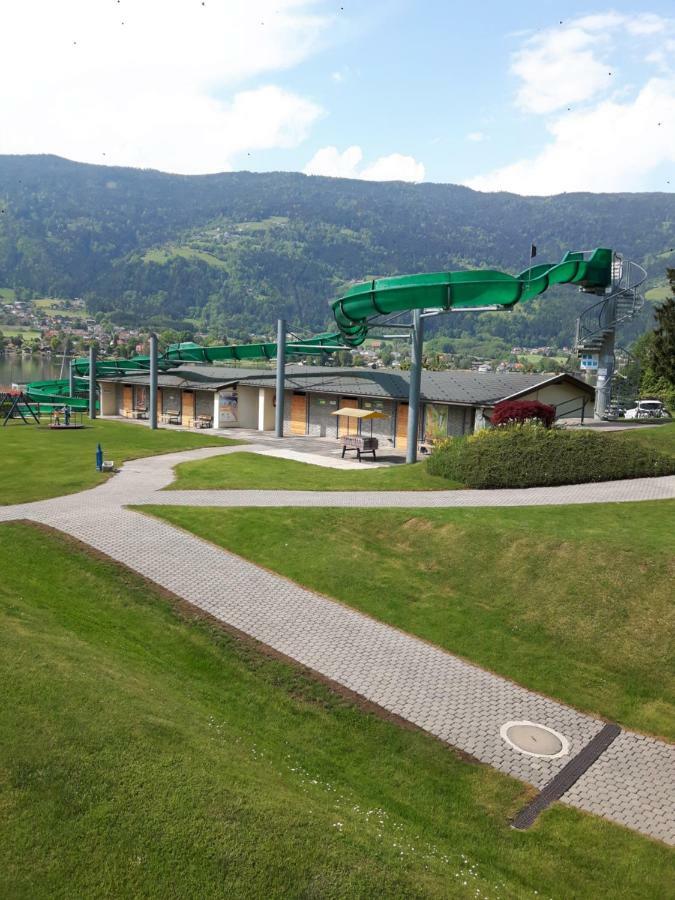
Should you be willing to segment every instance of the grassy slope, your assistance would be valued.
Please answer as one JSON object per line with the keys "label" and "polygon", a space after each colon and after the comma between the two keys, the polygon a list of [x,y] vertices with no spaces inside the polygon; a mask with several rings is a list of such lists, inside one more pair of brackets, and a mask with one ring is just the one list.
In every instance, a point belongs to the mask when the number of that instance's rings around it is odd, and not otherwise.
{"label": "grassy slope", "polygon": [[637,426],[633,429],[620,432],[612,432],[611,436],[613,440],[626,441],[648,447],[675,456],[675,423],[671,423],[654,427]]}
{"label": "grassy slope", "polygon": [[118,466],[125,460],[169,452],[208,446],[219,446],[237,442],[211,436],[161,429],[153,432],[148,428],[124,422],[97,420],[91,425],[86,419],[88,427],[79,431],[53,431],[45,425],[40,427],[14,423],[0,429],[0,504],[12,504],[62,495],[94,486],[107,478],[95,470],[95,455],[97,443],[101,442],[105,458],[113,460]]}
{"label": "grassy slope", "polygon": [[401,465],[379,468],[369,468],[367,462],[362,463],[363,470],[337,470],[295,461],[257,455],[253,453],[240,452],[221,459],[182,464],[176,468],[176,481],[170,485],[171,489],[209,489],[213,488],[234,489],[343,490],[444,490],[460,486],[443,478],[427,474],[425,462],[410,465]]}
{"label": "grassy slope", "polygon": [[672,595],[674,567],[672,536],[675,531],[675,501],[569,507],[424,510],[253,509],[230,510],[153,507],[154,513],[286,576],[446,648],[532,688],[575,706],[657,735],[675,736],[675,689],[671,659],[674,629]]}
{"label": "grassy slope", "polygon": [[[668,893],[673,855],[664,847],[600,820],[560,806],[549,810],[531,832],[514,832],[505,822],[523,800],[523,786],[491,770],[459,760],[438,742],[363,713],[288,665],[262,657],[255,650],[198,621],[187,621],[135,577],[22,524],[0,525],[0,682],[4,686],[0,713],[0,865],[3,895],[14,898],[101,897],[476,897],[573,897],[661,898]],[[40,559],[39,568],[12,567],[18,557]]]}

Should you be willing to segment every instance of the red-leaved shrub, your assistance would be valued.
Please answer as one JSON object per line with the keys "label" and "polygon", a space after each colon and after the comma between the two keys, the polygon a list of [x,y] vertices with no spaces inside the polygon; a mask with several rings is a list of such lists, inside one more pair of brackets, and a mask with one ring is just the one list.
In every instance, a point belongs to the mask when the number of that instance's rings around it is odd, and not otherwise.
{"label": "red-leaved shrub", "polygon": [[547,428],[551,428],[556,416],[555,407],[536,401],[505,400],[495,405],[490,421],[493,426],[497,426],[513,424],[521,424],[537,420]]}

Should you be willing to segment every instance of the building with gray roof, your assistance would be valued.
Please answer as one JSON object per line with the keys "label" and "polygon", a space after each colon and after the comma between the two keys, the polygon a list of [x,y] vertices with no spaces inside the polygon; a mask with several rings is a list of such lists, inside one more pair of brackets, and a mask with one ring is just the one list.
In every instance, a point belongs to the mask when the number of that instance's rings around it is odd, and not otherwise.
{"label": "building with gray roof", "polygon": [[[469,433],[483,426],[495,404],[504,399],[533,399],[555,406],[559,418],[583,418],[593,413],[594,388],[570,374],[489,373],[463,370],[423,371],[421,387],[420,438],[428,438]],[[348,368],[288,365],[285,374],[285,429],[287,433],[337,437],[348,424],[331,414],[345,405],[380,412],[384,417],[372,421],[373,432],[381,441],[398,447],[406,444],[407,428],[409,372],[391,369]],[[158,375],[158,409],[164,422],[198,427],[274,429],[275,375],[271,369],[186,364]],[[102,414],[144,418],[148,409],[149,374],[139,373],[125,376],[100,378]]]}

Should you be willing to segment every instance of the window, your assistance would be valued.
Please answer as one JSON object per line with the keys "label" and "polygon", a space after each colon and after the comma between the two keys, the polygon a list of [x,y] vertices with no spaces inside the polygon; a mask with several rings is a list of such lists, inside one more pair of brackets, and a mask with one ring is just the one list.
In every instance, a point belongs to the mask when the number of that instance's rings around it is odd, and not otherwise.
{"label": "window", "polygon": [[434,404],[426,404],[425,409],[426,418],[425,421],[425,438],[430,439],[446,437],[448,433],[448,407],[444,405]]}
{"label": "window", "polygon": [[141,411],[147,411],[149,402],[148,399],[148,387],[143,385],[135,385],[133,388],[133,409]]}

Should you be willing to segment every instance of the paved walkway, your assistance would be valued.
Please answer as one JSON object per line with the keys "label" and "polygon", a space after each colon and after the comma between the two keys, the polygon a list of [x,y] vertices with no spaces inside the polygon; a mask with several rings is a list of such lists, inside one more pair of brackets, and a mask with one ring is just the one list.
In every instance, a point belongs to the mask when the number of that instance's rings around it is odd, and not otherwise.
{"label": "paved walkway", "polygon": [[[540,788],[598,733],[604,723],[478,668],[436,647],[299,586],[179,529],[126,508],[129,503],[195,503],[201,495],[203,505],[273,505],[452,506],[584,502],[579,488],[513,492],[358,493],[226,492],[161,492],[173,477],[172,468],[178,463],[251,448],[209,448],[126,463],[121,473],[97,488],[64,498],[0,508],[0,522],[22,517],[47,524],[81,540],[207,612],[499,770]],[[675,746],[629,732],[624,732],[563,798],[564,802],[675,845]],[[569,739],[569,754],[554,760],[527,756],[509,747],[499,735],[505,721],[534,721],[555,729]],[[586,486],[594,502],[619,501],[675,497],[675,477]]]}

